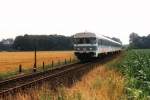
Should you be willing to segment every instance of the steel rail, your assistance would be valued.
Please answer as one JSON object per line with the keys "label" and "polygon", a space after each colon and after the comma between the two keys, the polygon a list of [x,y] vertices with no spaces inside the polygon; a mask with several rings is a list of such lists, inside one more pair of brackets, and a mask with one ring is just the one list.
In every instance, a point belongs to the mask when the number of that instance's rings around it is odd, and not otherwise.
{"label": "steel rail", "polygon": [[29,87],[35,86],[36,84],[41,83],[44,81],[48,81],[46,80],[56,77],[58,77],[66,73],[73,71],[81,71],[83,70],[93,68],[91,67],[96,66],[102,63],[103,61],[103,64],[106,60],[107,61],[111,58],[113,57],[107,57],[104,59],[98,60],[100,59],[91,62],[83,63],[75,63],[62,66],[58,68],[52,69],[54,70],[49,70],[35,73],[31,74],[18,77],[6,80],[0,82],[0,97],[4,97],[5,96],[9,93],[13,93],[11,92],[15,91]]}
{"label": "steel rail", "polygon": [[27,87],[35,84],[44,80],[47,80],[49,78],[56,77],[64,73],[68,72],[72,70],[79,69],[77,68],[83,67],[89,65],[89,63],[83,63],[85,64],[77,63],[73,63],[75,64],[70,64],[66,66],[60,67],[53,70],[50,70],[42,72],[35,73],[28,75],[23,76],[12,79],[7,80],[0,82],[0,96],[4,96],[4,95],[13,91],[19,90],[19,89]]}

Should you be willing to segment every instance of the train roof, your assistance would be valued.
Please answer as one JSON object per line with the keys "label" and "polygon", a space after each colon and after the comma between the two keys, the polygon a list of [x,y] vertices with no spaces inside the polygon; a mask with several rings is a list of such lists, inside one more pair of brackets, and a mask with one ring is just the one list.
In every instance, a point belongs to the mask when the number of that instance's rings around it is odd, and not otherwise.
{"label": "train roof", "polygon": [[78,38],[89,37],[95,37],[101,39],[108,40],[108,41],[116,43],[121,45],[122,44],[114,40],[112,40],[112,39],[107,37],[103,35],[97,34],[90,32],[79,32],[81,33],[76,33],[74,36],[74,38]]}
{"label": "train roof", "polygon": [[76,33],[74,36],[74,38],[78,38],[89,37],[97,37],[95,33],[89,32],[79,32],[81,33]]}

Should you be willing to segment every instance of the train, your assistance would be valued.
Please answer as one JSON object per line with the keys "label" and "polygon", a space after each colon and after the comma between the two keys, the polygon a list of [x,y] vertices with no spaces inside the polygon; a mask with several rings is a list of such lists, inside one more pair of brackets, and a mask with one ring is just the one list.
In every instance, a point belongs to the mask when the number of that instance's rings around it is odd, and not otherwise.
{"label": "train", "polygon": [[116,41],[108,37],[94,33],[90,32],[80,32],[75,34],[73,40],[74,40],[73,44],[74,42],[74,53],[76,57],[80,60],[84,60],[96,58],[100,57],[103,54],[107,54],[119,52],[122,50],[122,43]]}

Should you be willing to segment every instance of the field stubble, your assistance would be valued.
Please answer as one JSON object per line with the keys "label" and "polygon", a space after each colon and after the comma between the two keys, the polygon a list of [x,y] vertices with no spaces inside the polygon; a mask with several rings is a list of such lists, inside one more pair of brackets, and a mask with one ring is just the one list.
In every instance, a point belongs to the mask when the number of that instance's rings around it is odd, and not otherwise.
{"label": "field stubble", "polygon": [[[5,73],[13,71],[17,69],[20,63],[23,67],[23,69],[26,69],[33,68],[34,62],[34,52],[0,52],[0,73]],[[46,64],[51,64],[51,63],[53,59],[54,63],[57,63],[59,61],[64,61],[65,59],[69,60],[69,59],[74,57],[73,52],[74,51],[38,51],[37,54],[37,66],[42,66],[43,61],[44,62],[46,66]]]}
{"label": "field stubble", "polygon": [[58,90],[56,93],[50,90],[48,84],[44,85],[43,86],[41,89],[37,90],[33,90],[28,94],[23,94],[19,93],[16,98],[19,100],[30,100],[34,99],[39,100],[117,100],[124,99],[126,98],[124,92],[125,82],[124,76],[119,72],[113,68],[107,66],[107,64],[109,64],[117,62],[121,58],[118,58],[111,61],[106,64],[102,65],[92,70],[85,75],[81,78],[81,81],[77,81],[73,86],[69,88],[63,86],[58,88]]}

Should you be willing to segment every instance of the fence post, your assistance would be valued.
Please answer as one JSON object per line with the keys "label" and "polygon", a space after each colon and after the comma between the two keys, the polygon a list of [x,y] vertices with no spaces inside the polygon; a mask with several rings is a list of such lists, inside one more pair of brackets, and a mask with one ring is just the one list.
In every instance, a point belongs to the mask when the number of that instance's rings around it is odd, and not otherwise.
{"label": "fence post", "polygon": [[58,61],[58,65],[60,65],[60,58]]}
{"label": "fence post", "polygon": [[70,64],[72,60],[70,56]]}
{"label": "fence post", "polygon": [[36,64],[34,64],[33,71],[34,72],[36,72]]}
{"label": "fence post", "polygon": [[65,64],[67,64],[66,57],[65,59]]}
{"label": "fence post", "polygon": [[45,65],[44,60],[43,62],[43,71],[45,67]]}
{"label": "fence post", "polygon": [[19,68],[19,73],[23,72],[22,71],[22,65],[20,63]]}
{"label": "fence post", "polygon": [[52,63],[51,64],[53,68],[54,64],[54,63],[52,59]]}
{"label": "fence post", "polygon": [[36,46],[35,44],[35,48],[34,55],[35,57],[34,58],[35,62],[34,63],[33,72],[36,72],[37,66],[37,53]]}

